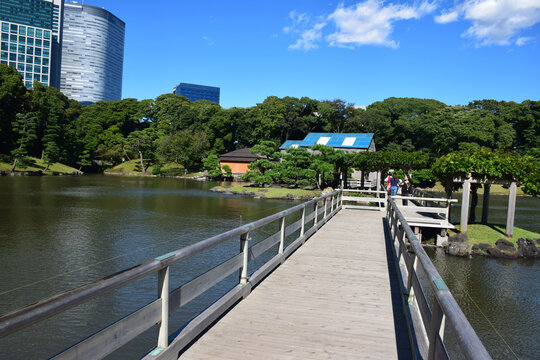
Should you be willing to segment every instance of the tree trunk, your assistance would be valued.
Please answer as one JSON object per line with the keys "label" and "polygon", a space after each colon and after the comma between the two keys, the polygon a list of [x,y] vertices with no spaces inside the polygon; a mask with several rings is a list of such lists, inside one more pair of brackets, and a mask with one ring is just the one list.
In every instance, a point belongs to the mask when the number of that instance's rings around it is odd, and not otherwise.
{"label": "tree trunk", "polygon": [[16,167],[17,162],[18,160],[18,156],[15,156],[15,158],[10,172],[13,173]]}
{"label": "tree trunk", "polygon": [[143,159],[143,155],[141,151],[139,151],[140,158],[141,168],[143,173],[147,173],[146,172],[144,165]]}

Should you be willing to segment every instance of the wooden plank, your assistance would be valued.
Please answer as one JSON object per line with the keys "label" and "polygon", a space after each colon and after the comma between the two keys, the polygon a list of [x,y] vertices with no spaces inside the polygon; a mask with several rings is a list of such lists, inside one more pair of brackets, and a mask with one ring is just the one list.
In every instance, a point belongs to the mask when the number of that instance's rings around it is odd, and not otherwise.
{"label": "wooden plank", "polygon": [[56,360],[79,359],[99,359],[104,357],[156,324],[161,319],[161,299],[158,299],[151,303],[104,329],[57,355],[52,358]]}
{"label": "wooden plank", "polygon": [[170,294],[169,301],[169,308],[171,312],[178,307],[182,307],[190,301],[212,287],[242,266],[242,254],[239,254],[232,258],[176,289]]}
{"label": "wooden plank", "polygon": [[[379,211],[360,214],[356,211],[341,211],[292,254],[286,262],[279,266],[280,260],[277,255],[271,262],[277,268],[268,275],[269,269],[263,269],[252,275],[253,286],[262,276],[268,276],[251,293],[249,297],[237,305],[194,344],[182,354],[181,359],[203,359],[207,358],[236,359],[271,358],[280,359],[358,358],[359,353],[365,358],[390,359],[398,357],[395,333],[382,220],[383,214]],[[285,250],[284,256],[296,246],[298,239]],[[306,234],[316,231],[312,228]]]}

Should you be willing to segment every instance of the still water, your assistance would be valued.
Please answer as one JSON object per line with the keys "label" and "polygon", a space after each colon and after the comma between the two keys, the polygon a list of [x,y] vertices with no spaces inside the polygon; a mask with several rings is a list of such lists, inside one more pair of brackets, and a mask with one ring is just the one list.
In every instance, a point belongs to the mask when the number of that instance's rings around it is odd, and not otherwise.
{"label": "still water", "polygon": [[[0,177],[0,310],[1,314],[138,264],[142,262],[292,206],[292,202],[257,199],[212,193],[208,190],[217,184],[178,179],[84,176],[80,177]],[[459,303],[495,359],[539,359],[540,355],[538,340],[540,336],[539,261],[507,261],[476,258],[472,260],[449,257],[434,251],[431,256]],[[0,340],[0,359],[37,359],[46,358],[100,329],[115,319],[119,319],[155,299],[157,293],[157,277],[149,277],[24,330],[18,334]],[[179,284],[195,277],[238,251],[239,243],[232,242],[212,249],[211,253],[198,256],[171,268],[171,281]],[[193,317],[236,284],[237,275],[233,274],[214,289],[172,316],[170,324],[178,326]],[[156,329],[151,329],[121,350],[112,354],[111,359],[137,359],[155,347]],[[518,198],[516,225],[540,232],[538,199]],[[492,196],[490,221],[504,223],[505,197]],[[265,229],[258,236],[263,238]]]}

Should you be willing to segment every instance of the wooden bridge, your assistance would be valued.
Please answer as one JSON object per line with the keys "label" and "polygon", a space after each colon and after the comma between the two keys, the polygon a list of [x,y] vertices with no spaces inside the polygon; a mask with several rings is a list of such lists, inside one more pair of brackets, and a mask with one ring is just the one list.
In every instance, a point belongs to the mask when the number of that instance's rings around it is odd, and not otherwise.
{"label": "wooden bridge", "polygon": [[[158,273],[159,298],[130,315],[113,323],[57,355],[53,359],[100,359],[110,354],[156,324],[160,327],[156,346],[144,359],[304,359],[409,359],[445,359],[444,328],[449,328],[454,332],[464,356],[469,359],[491,359],[423,249],[394,200],[390,199],[383,209],[381,202],[373,202],[383,211],[343,209],[344,195],[340,190],[149,261],[130,269],[0,317],[0,337],[13,336],[21,329],[154,273]],[[176,263],[233,239],[240,239],[240,252],[225,262],[171,291],[169,282],[169,268]],[[169,314],[205,292],[235,271],[239,271],[239,284],[187,324],[173,324],[179,330],[170,338]],[[272,222],[278,223],[277,232],[252,244],[250,233]],[[277,254],[253,272],[248,274],[248,264],[262,254],[277,249]],[[429,305],[424,292],[427,288],[434,298]]]}

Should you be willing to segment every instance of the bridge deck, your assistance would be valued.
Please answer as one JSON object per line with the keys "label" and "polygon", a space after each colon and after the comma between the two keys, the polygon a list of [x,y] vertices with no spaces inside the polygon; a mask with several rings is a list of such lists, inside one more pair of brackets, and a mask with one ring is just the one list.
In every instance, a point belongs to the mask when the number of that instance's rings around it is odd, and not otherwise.
{"label": "bridge deck", "polygon": [[182,355],[181,359],[387,359],[410,358],[407,335],[403,323],[401,304],[394,276],[394,265],[388,265],[383,222],[383,213],[376,211],[342,210],[315,234],[284,263],[265,279],[250,295],[227,314]]}

